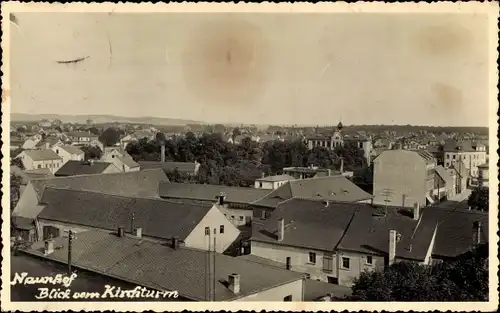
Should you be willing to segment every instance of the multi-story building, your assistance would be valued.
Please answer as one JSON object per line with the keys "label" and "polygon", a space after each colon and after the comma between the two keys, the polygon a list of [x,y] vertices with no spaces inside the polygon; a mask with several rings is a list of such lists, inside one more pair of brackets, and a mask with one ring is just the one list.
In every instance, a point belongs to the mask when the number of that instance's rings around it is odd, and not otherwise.
{"label": "multi-story building", "polygon": [[416,203],[424,207],[428,203],[434,203],[433,196],[435,185],[435,169],[437,165],[436,159],[428,152],[424,150],[386,150],[379,155],[374,161],[374,204],[381,205],[411,207]]}
{"label": "multi-story building", "polygon": [[371,164],[372,147],[372,143],[371,139],[363,136],[348,136],[343,134],[342,131],[343,126],[340,122],[333,134],[329,136],[316,134],[318,135],[306,137],[306,141],[308,149],[312,149],[315,147],[322,147],[333,150],[336,147],[344,146],[347,143],[355,145],[364,152],[364,156],[367,161],[367,164]]}
{"label": "multi-story building", "polygon": [[487,163],[483,164],[478,166],[478,183],[480,187],[489,187],[489,164]]}
{"label": "multi-story building", "polygon": [[42,150],[26,150],[21,152],[16,158],[20,158],[26,170],[32,170],[45,168],[50,170],[51,173],[55,173],[63,164],[63,158],[58,155],[53,151],[48,149]]}
{"label": "multi-story building", "polygon": [[447,141],[443,147],[443,158],[445,167],[450,167],[453,163],[463,161],[469,173],[470,177],[474,178],[478,178],[478,166],[483,164],[486,162],[487,156],[486,146],[481,144],[468,141],[459,142],[452,140]]}

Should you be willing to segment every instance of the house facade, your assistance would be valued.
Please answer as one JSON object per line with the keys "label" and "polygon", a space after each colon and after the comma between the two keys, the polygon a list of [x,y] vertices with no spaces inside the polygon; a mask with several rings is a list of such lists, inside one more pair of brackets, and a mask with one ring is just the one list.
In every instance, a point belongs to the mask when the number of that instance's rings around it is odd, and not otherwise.
{"label": "house facade", "polygon": [[452,165],[457,162],[463,162],[465,165],[469,173],[469,176],[473,178],[478,178],[479,174],[478,166],[484,164],[487,160],[487,155],[486,146],[477,143],[463,142],[450,141],[445,142],[443,149],[444,161],[444,166],[447,167],[453,166]]}
{"label": "house facade", "polygon": [[428,203],[434,203],[433,197],[435,181],[435,170],[437,163],[435,159],[431,154],[424,150],[413,151],[409,150],[386,150],[379,155],[374,161],[374,199],[373,203],[377,205],[412,207],[415,203],[424,206]]}
{"label": "house facade", "polygon": [[59,156],[62,158],[64,164],[71,160],[74,161],[83,161],[85,156],[84,152],[78,148],[70,145],[56,144],[50,149],[53,151]]}
{"label": "house facade", "polygon": [[93,134],[89,132],[79,131],[71,131],[73,132],[69,132],[65,133],[65,135],[72,144],[73,145],[88,145],[92,142],[96,140],[98,140],[98,136]]}
{"label": "house facade", "polygon": [[55,173],[63,164],[63,159],[51,150],[23,150],[16,158],[20,158],[26,170],[30,170],[41,169],[45,168],[50,170],[51,173]]}
{"label": "house facade", "polygon": [[478,185],[481,187],[489,187],[489,164],[487,163],[483,164],[478,166]]}
{"label": "house facade", "polygon": [[255,180],[255,188],[261,189],[265,189],[274,190],[280,187],[286,183],[290,181],[295,179],[294,177],[287,175],[279,175],[269,176],[265,177],[263,174],[263,177]]}

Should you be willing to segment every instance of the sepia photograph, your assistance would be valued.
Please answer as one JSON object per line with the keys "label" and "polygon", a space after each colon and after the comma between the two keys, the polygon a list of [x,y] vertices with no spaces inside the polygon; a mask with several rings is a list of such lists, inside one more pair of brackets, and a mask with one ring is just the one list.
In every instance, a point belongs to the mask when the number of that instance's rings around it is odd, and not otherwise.
{"label": "sepia photograph", "polygon": [[498,309],[498,115],[498,2],[432,3],[238,4],[96,4],[62,4],[2,2],[2,310],[207,310],[238,310],[471,310],[489,311]]}

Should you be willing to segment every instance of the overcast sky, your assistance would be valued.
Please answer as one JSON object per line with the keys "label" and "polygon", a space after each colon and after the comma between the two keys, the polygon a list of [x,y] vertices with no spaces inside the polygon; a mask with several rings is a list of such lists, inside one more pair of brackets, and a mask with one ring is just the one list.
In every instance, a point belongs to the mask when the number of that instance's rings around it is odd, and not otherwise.
{"label": "overcast sky", "polygon": [[[11,61],[12,113],[108,114],[126,116],[147,116],[179,118],[209,122],[276,124],[336,124],[340,119],[347,124],[403,124],[488,126],[488,28],[486,15],[450,14],[249,14],[160,13],[156,14],[58,13],[17,13],[18,28],[12,27],[12,57]],[[58,62],[87,57],[84,61],[72,65]]]}

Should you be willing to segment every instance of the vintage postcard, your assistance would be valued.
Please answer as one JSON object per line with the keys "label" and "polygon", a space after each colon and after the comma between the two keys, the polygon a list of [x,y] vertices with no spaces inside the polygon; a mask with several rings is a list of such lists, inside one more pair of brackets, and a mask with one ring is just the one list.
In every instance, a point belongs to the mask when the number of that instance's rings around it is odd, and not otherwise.
{"label": "vintage postcard", "polygon": [[248,310],[285,311],[377,310],[396,311],[495,311],[498,307],[498,87],[498,2],[375,3],[212,4],[86,3],[62,4],[2,2],[2,262],[1,309],[7,311],[113,310],[118,311]]}

